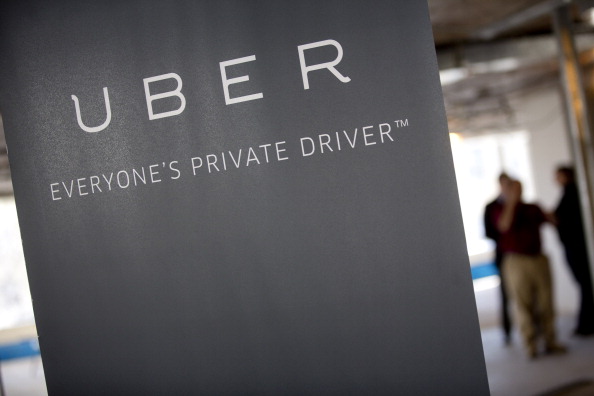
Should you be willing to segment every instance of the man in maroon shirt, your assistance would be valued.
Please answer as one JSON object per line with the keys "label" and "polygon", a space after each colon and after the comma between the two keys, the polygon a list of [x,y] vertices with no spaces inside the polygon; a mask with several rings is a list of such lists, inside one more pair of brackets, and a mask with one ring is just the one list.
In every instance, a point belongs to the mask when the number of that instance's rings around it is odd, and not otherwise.
{"label": "man in maroon shirt", "polygon": [[516,307],[517,319],[525,347],[530,358],[535,358],[538,353],[538,341],[541,335],[544,340],[545,352],[550,353],[561,353],[566,351],[565,347],[557,343],[554,322],[554,311],[552,293],[551,274],[547,257],[541,251],[540,226],[551,219],[537,205],[524,203],[521,199],[522,189],[520,182],[513,180],[504,190],[505,202],[498,217],[497,225],[501,234],[499,241],[503,255],[503,265],[504,283]]}

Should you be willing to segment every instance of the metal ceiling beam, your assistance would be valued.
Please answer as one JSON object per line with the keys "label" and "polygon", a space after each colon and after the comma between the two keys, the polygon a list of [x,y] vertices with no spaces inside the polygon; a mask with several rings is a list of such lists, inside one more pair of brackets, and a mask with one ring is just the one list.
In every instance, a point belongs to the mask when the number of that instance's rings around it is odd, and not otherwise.
{"label": "metal ceiling beam", "polygon": [[588,9],[593,8],[594,8],[594,0],[581,0],[577,2],[578,8],[579,6],[579,11],[582,12]]}
{"label": "metal ceiling beam", "polygon": [[547,0],[512,15],[502,20],[485,27],[475,32],[472,36],[474,39],[485,40],[490,40],[509,30],[525,24],[544,15],[548,15],[556,9],[563,6],[570,4],[573,0]]}

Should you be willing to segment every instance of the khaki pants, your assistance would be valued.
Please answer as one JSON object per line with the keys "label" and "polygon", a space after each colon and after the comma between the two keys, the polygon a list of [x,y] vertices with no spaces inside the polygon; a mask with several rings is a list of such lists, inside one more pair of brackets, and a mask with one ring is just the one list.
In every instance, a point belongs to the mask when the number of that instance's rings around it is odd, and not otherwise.
{"label": "khaki pants", "polygon": [[543,255],[524,255],[512,253],[506,253],[502,265],[504,277],[504,284],[513,302],[520,331],[525,345],[528,350],[535,350],[539,334],[543,335],[547,348],[552,347],[556,344],[556,338],[554,324],[554,312],[552,294],[551,274],[548,259]]}

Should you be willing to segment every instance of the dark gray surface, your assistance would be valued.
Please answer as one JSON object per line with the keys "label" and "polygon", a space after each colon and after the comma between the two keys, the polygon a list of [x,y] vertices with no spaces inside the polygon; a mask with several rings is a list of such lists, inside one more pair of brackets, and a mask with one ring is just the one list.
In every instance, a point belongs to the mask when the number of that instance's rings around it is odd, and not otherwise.
{"label": "dark gray surface", "polygon": [[[48,388],[51,395],[312,394],[488,394],[488,388],[437,69],[426,4],[412,0],[392,2],[336,1],[5,2],[0,7],[1,101],[23,241]],[[69,198],[53,201],[49,185],[92,176],[175,161],[180,172],[162,172],[162,182]],[[193,175],[189,158],[242,149],[285,140],[287,160],[243,166],[219,172]],[[178,116],[149,121],[142,78],[177,72],[183,81],[186,109]],[[329,39],[339,41],[345,54],[337,69],[352,80],[343,84],[326,70],[309,73],[311,89],[303,90],[297,46]],[[258,60],[228,69],[232,77],[249,74],[251,81],[233,87],[233,96],[262,92],[263,99],[225,106],[219,62],[256,54]],[[355,149],[342,140],[342,150],[304,157],[300,153],[299,139],[337,132],[359,130]],[[113,120],[103,132],[85,133],[78,127],[71,95],[79,96],[86,125],[99,125],[105,118],[102,89],[108,86]],[[307,53],[308,63],[333,60],[337,52],[329,47]],[[379,143],[377,124],[392,122],[394,142]],[[362,145],[361,127],[374,125],[378,144]],[[394,120],[407,120],[408,126],[394,129]],[[177,108],[177,102],[163,100],[159,104]]]}

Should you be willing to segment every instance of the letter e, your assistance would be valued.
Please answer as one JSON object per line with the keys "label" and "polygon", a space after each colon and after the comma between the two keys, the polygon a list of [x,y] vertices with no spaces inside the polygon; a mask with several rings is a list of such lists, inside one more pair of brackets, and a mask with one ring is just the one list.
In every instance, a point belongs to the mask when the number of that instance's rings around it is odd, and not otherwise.
{"label": "letter e", "polygon": [[261,93],[254,94],[233,98],[230,97],[229,89],[229,85],[244,82],[249,80],[249,75],[246,75],[234,78],[228,79],[226,73],[226,67],[242,63],[250,62],[256,60],[256,55],[252,55],[246,57],[220,62],[220,69],[224,92],[225,100],[226,105],[238,103],[263,98],[263,94]]}

